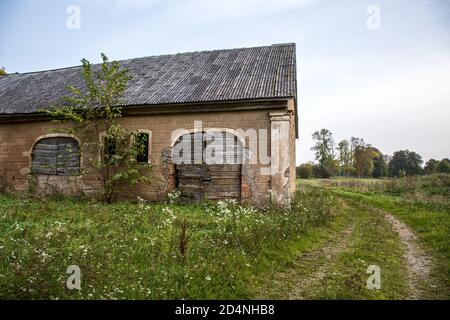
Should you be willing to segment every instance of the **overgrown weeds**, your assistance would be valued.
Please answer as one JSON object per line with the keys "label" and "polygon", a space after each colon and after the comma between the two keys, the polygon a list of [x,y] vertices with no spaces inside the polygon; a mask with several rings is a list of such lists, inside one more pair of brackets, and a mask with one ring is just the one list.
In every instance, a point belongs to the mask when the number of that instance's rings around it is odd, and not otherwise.
{"label": "overgrown weeds", "polygon": [[425,202],[439,204],[450,205],[450,174],[434,174],[432,175],[397,178],[377,179],[356,179],[350,178],[322,180],[318,180],[319,185],[329,187],[345,189],[365,193],[377,193],[401,197],[413,201]]}
{"label": "overgrown weeds", "polygon": [[[0,297],[42,299],[50,298],[85,299],[162,299],[251,298],[250,283],[256,278],[263,278],[296,256],[295,244],[299,237],[306,237],[306,232],[309,228],[326,223],[331,219],[335,201],[326,190],[313,189],[299,191],[294,197],[291,209],[258,209],[239,205],[231,200],[191,205],[135,203],[121,203],[108,205],[100,202],[48,199],[44,205],[38,199],[21,199],[11,196],[0,196]],[[65,284],[67,277],[66,270],[69,265],[79,265],[82,275],[81,290],[68,290]]]}

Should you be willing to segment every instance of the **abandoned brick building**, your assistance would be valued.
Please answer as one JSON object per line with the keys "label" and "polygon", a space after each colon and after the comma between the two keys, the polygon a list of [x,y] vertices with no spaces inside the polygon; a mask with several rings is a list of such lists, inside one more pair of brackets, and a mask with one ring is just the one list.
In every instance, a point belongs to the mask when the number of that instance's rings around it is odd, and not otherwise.
{"label": "abandoned brick building", "polygon": [[[295,140],[297,136],[297,116],[295,44],[278,44],[269,46],[196,52],[138,58],[120,61],[121,66],[127,69],[131,77],[126,91],[121,124],[130,129],[137,130],[147,135],[147,156],[143,160],[151,164],[159,182],[142,185],[130,188],[130,194],[154,201],[160,200],[168,193],[177,188],[183,191],[192,191],[201,199],[233,198],[245,204],[261,205],[271,200],[280,203],[288,203],[295,186]],[[13,192],[27,192],[30,188],[30,176],[35,177],[36,188],[55,191],[68,195],[95,194],[102,187],[95,175],[79,175],[83,150],[76,152],[80,147],[79,137],[52,133],[53,125],[48,117],[38,110],[58,102],[60,98],[68,93],[66,87],[70,85],[82,87],[81,67],[70,67],[61,69],[0,76],[0,187]],[[255,160],[236,164],[211,165],[204,163],[192,168],[177,165],[172,158],[172,149],[181,138],[174,133],[181,128],[190,134],[203,134],[207,131],[223,132],[234,137],[234,143],[245,151],[249,149],[251,142],[245,132],[249,129],[268,132],[266,136],[258,134],[259,146],[265,145],[269,151],[270,161],[262,161],[260,152],[247,152],[245,157]],[[39,165],[43,161],[56,162],[58,153],[66,152],[68,144],[74,152],[65,156],[70,158],[70,164],[58,163],[54,168],[44,168]],[[195,128],[194,121],[201,121],[202,129]]]}

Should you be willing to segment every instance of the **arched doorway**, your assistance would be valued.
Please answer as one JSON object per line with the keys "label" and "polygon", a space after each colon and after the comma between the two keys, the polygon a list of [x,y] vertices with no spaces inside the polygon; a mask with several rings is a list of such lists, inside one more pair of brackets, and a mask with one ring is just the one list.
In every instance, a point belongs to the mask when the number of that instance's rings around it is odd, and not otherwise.
{"label": "arched doorway", "polygon": [[175,165],[176,179],[176,186],[185,200],[192,201],[234,199],[240,202],[241,198],[241,186],[243,154],[244,147],[242,142],[237,136],[230,132],[224,131],[209,131],[187,133],[179,137],[174,146],[172,152],[172,159]]}

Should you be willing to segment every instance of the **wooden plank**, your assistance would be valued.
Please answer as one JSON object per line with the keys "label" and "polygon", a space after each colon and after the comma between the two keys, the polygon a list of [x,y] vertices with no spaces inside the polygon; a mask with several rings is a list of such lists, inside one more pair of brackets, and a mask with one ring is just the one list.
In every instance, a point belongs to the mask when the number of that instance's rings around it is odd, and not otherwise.
{"label": "wooden plank", "polygon": [[234,178],[232,179],[212,179],[210,183],[210,184],[220,186],[230,186],[228,187],[236,186],[240,186],[240,179]]}
{"label": "wooden plank", "polygon": [[242,166],[240,165],[236,165],[230,164],[228,165],[207,165],[206,168],[206,172],[220,172],[224,171],[229,172],[240,172]]}
{"label": "wooden plank", "polygon": [[228,177],[226,176],[233,177],[238,177],[241,175],[240,172],[241,171],[208,171],[205,173],[209,176]]}
{"label": "wooden plank", "polygon": [[57,150],[56,145],[55,147],[51,147],[51,146],[47,148],[44,145],[44,148],[36,148],[33,150],[33,154],[47,154],[51,155],[56,156]]}
{"label": "wooden plank", "polygon": [[203,189],[203,184],[196,184],[198,185],[194,184],[184,183],[179,183],[178,187],[181,189],[187,190],[192,189],[197,189],[195,190],[202,189]]}
{"label": "wooden plank", "polygon": [[79,165],[80,161],[78,158],[57,158],[57,161],[58,165],[62,165],[60,166],[74,164]]}
{"label": "wooden plank", "polygon": [[75,139],[66,137],[66,138],[62,137],[58,139],[57,163],[57,171],[58,175],[75,175],[80,173],[80,149],[78,143]]}
{"label": "wooden plank", "polygon": [[37,163],[52,164],[56,164],[56,159],[55,157],[41,156],[33,156],[33,163]]}
{"label": "wooden plank", "polygon": [[240,192],[214,192],[212,193],[205,193],[205,199],[211,200],[230,199],[235,199],[239,200],[240,198]]}
{"label": "wooden plank", "polygon": [[181,165],[183,166],[177,166],[177,170],[180,172],[186,172],[190,173],[192,172],[199,173],[203,173],[204,171],[205,170],[203,165],[194,165],[190,166],[186,165]]}
{"label": "wooden plank", "polygon": [[56,150],[39,149],[37,151],[36,148],[33,152],[33,155],[46,156],[55,156],[56,154]]}
{"label": "wooden plank", "polygon": [[212,186],[205,185],[205,193],[211,194],[214,193],[220,194],[224,192],[239,192],[239,194],[241,190],[240,186],[236,185],[221,185],[223,186],[217,185],[210,185]]}

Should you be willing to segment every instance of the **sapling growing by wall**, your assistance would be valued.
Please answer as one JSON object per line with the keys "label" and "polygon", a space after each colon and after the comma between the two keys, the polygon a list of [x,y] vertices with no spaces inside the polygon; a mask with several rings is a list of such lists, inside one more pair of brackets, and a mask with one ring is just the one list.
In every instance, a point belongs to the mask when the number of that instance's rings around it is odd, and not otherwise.
{"label": "sapling growing by wall", "polygon": [[101,65],[93,65],[86,59],[81,60],[82,64],[82,75],[84,82],[84,88],[78,88],[74,86],[67,86],[70,94],[64,97],[61,105],[54,105],[44,111],[52,117],[54,123],[63,124],[62,128],[55,131],[71,134],[77,137],[80,141],[82,163],[83,163],[82,175],[95,174],[99,176],[102,183],[102,197],[105,202],[110,203],[116,200],[122,185],[134,185],[140,182],[150,182],[149,175],[142,172],[150,170],[150,165],[138,161],[139,157],[146,149],[144,144],[148,141],[141,139],[138,132],[128,130],[119,123],[122,115],[123,96],[129,79],[126,69],[120,67],[119,62],[110,62],[105,54],[101,54],[102,60]]}

